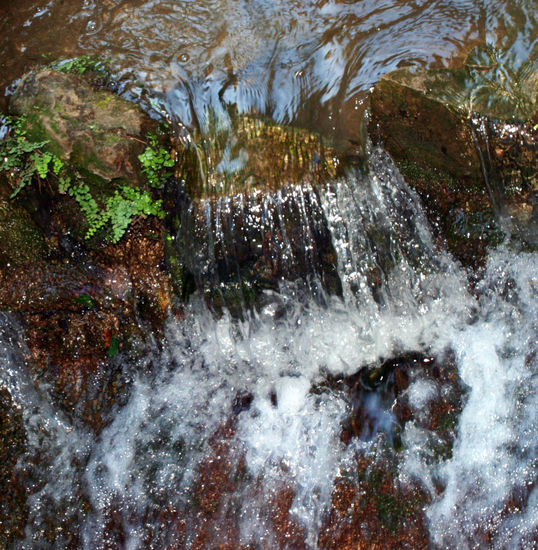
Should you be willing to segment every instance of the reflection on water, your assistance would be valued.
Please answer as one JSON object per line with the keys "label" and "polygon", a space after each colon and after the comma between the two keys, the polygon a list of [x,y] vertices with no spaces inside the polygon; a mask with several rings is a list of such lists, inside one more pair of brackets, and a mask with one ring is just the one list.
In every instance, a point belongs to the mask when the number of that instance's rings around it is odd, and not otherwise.
{"label": "reflection on water", "polygon": [[430,64],[450,64],[477,42],[487,39],[504,47],[512,46],[520,55],[527,56],[536,51],[537,24],[532,0],[477,1],[471,0],[371,0],[351,2],[332,0],[257,1],[207,0],[152,0],[148,1],[94,0],[59,1],[23,0],[11,5],[2,0],[4,13],[0,25],[0,85],[4,88],[26,70],[54,58],[89,53],[110,56],[118,73],[131,79],[127,95],[140,98],[148,88],[154,94],[162,94],[161,99],[186,125],[193,122],[193,110],[199,118],[209,105],[218,112],[223,103],[234,103],[240,112],[255,110],[272,115],[279,122],[301,118],[301,123],[319,130],[341,132],[338,113],[343,110],[346,123],[359,107],[360,93],[368,89],[384,73],[403,63]]}

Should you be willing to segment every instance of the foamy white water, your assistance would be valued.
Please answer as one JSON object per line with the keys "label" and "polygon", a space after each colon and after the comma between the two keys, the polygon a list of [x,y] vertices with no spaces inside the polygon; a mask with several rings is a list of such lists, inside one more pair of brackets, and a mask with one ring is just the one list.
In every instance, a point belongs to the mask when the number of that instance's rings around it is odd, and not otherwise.
{"label": "foamy white water", "polygon": [[[451,459],[433,461],[430,443],[436,436],[412,420],[404,426],[400,456],[400,479],[418,479],[433,499],[427,510],[433,548],[486,548],[482,534],[490,533],[492,547],[531,549],[536,535],[536,415],[537,255],[504,250],[492,253],[475,297],[468,293],[466,274],[442,251],[436,250],[419,203],[385,153],[376,149],[370,158],[370,175],[335,182],[319,193],[338,258],[338,267],[344,290],[344,298],[306,299],[293,283],[282,283],[280,293],[267,292],[266,307],[236,320],[226,313],[217,319],[196,295],[186,309],[186,321],[169,320],[162,349],[152,349],[139,365],[127,404],[116,410],[112,421],[95,441],[79,426],[72,425],[50,406],[46,390],[36,394],[25,415],[30,451],[20,462],[21,473],[28,466],[30,456],[41,456],[42,463],[36,464],[25,540],[14,547],[27,548],[64,548],[67,542],[60,527],[55,543],[41,542],[47,520],[77,524],[84,549],[112,548],[117,542],[110,538],[111,516],[123,532],[122,548],[165,548],[174,527],[157,519],[161,510],[174,510],[179,519],[193,504],[200,480],[200,463],[223,459],[218,453],[226,452],[232,474],[244,480],[220,514],[240,517],[240,541],[266,548],[279,547],[267,505],[286,486],[293,490],[291,516],[304,529],[307,548],[320,548],[318,537],[323,513],[329,508],[335,477],[353,468],[357,454],[373,452],[384,436],[374,433],[372,439],[344,444],[339,435],[352,406],[348,392],[322,386],[328,375],[352,375],[361,368],[410,351],[439,356],[452,349],[467,393]],[[442,384],[415,372],[405,395],[417,417],[447,389]],[[13,392],[21,392],[24,362],[6,346],[5,359],[17,376],[2,381]],[[224,450],[215,451],[214,435],[225,424],[233,425]],[[390,407],[378,410],[379,429],[392,423]],[[187,523],[184,548],[194,545],[195,525]],[[510,497],[522,503],[504,511]],[[81,497],[87,501],[87,512],[81,512]],[[437,494],[440,479],[444,489]]]}
{"label": "foamy white water", "polygon": [[537,374],[538,328],[538,263],[536,254],[514,254],[506,249],[491,254],[484,279],[479,288],[477,319],[454,334],[452,346],[456,353],[460,376],[469,389],[468,400],[460,418],[453,458],[443,465],[442,472],[446,485],[443,495],[428,511],[433,540],[442,546],[455,547],[485,547],[481,534],[489,534],[492,548],[535,549],[538,524],[538,509],[536,505],[538,423]]}

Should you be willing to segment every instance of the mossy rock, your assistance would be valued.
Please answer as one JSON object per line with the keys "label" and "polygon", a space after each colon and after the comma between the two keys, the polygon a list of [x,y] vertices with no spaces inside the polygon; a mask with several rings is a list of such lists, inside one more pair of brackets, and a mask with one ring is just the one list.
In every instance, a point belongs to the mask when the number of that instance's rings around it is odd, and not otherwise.
{"label": "mossy rock", "polygon": [[82,77],[48,69],[40,72],[27,74],[21,81],[10,101],[10,109],[13,114],[26,115],[28,123],[28,137],[34,141],[49,141],[45,148],[70,164],[84,175],[94,180],[108,181],[119,180],[136,183],[143,181],[137,156],[145,149],[141,138],[153,124],[147,115],[137,106],[106,90],[95,89]]}
{"label": "mossy rock", "polygon": [[43,257],[46,252],[45,240],[42,234],[36,226],[28,212],[23,208],[10,201],[0,198],[0,271],[10,267],[15,268],[37,261]]}

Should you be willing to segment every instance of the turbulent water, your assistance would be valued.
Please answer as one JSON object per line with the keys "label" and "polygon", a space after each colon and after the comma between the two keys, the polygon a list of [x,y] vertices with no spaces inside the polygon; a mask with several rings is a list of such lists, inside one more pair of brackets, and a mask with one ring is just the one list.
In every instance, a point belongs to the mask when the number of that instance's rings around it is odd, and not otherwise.
{"label": "turbulent water", "polygon": [[[268,292],[265,308],[236,320],[226,313],[217,318],[196,295],[187,308],[185,321],[169,320],[162,348],[151,350],[139,365],[131,367],[134,379],[127,404],[118,408],[97,441],[51,406],[47,388],[35,389],[29,380],[24,361],[25,349],[11,318],[2,316],[2,382],[22,410],[28,443],[28,453],[19,460],[18,473],[31,481],[26,538],[14,548],[67,548],[75,532],[83,548],[163,548],[173,543],[182,517],[183,547],[194,545],[195,526],[187,512],[200,488],[200,472],[225,458],[229,476],[243,479],[219,513],[224,525],[230,517],[239,523],[238,541],[264,548],[279,547],[267,505],[286,486],[294,491],[290,514],[304,531],[306,548],[318,548],[322,517],[329,507],[335,478],[352,469],[357,456],[374,452],[394,421],[389,405],[370,402],[376,424],[372,433],[345,445],[339,435],[352,407],[348,393],[322,384],[331,375],[352,375],[363,367],[406,352],[423,352],[434,359],[453,349],[460,377],[468,390],[451,459],[430,461],[429,431],[409,421],[403,429],[399,479],[420,481],[432,500],[426,507],[431,543],[436,548],[485,548],[481,533],[490,532],[490,547],[533,549],[538,525],[536,501],[536,384],[538,256],[501,249],[490,254],[484,276],[472,295],[468,292],[466,273],[435,245],[417,199],[385,153],[375,149],[370,156],[370,175],[345,177],[320,191],[320,200],[338,257],[338,270],[344,287],[343,298],[310,296],[294,284],[283,284],[279,293]],[[423,410],[447,388],[418,374],[406,391],[412,408]],[[380,282],[373,287],[368,275],[371,265],[383,266]],[[386,258],[376,244],[364,236],[382,233]],[[42,542],[51,522],[56,525],[54,542]],[[507,501],[519,493],[523,506],[506,509]],[[218,528],[209,547],[220,539]],[[110,538],[120,530],[121,540]]]}
{"label": "turbulent water", "polygon": [[[418,484],[426,495],[424,509],[432,548],[487,548],[532,550],[538,537],[537,447],[538,255],[501,247],[490,252],[481,281],[470,290],[468,275],[434,240],[418,200],[382,149],[369,152],[369,172],[351,174],[318,187],[304,185],[265,195],[264,202],[242,196],[219,201],[217,211],[225,214],[232,204],[254,204],[247,221],[262,233],[281,233],[281,260],[293,274],[299,256],[313,262],[320,243],[312,236],[322,227],[335,251],[340,292],[328,293],[315,266],[303,281],[282,280],[278,289],[266,290],[258,311],[247,310],[238,318],[226,311],[217,316],[196,293],[186,307],[185,320],[169,319],[163,341],[155,344],[138,363],[121,366],[132,383],[125,403],[109,413],[111,421],[98,438],[55,408],[52,388],[35,386],[27,370],[25,341],[13,315],[0,315],[0,381],[21,413],[28,446],[15,471],[29,493],[26,532],[12,547],[21,549],[82,547],[86,549],[196,547],[196,512],[209,504],[196,500],[206,489],[227,491],[206,547],[211,549],[227,537],[226,525],[235,524],[234,541],[257,548],[283,548],[270,507],[286,489],[291,496],[290,514],[307,548],[322,548],[320,535],[336,482],[356,467],[357,457],[375,455],[383,447],[398,447],[397,479],[404,484]],[[13,79],[48,60],[87,53],[109,56],[122,94],[191,128],[206,126],[209,111],[225,124],[230,108],[308,127],[341,140],[356,140],[364,95],[383,73],[403,64],[448,65],[483,39],[512,50],[519,63],[536,55],[537,22],[533,1],[261,1],[94,0],[1,2],[0,83],[11,94]],[[419,419],[452,389],[417,369],[404,393],[414,418],[396,429],[392,398],[370,392],[361,404],[371,417],[371,427],[345,443],[341,432],[356,406],[348,390],[331,382],[410,353],[441,361],[451,354],[465,393],[451,455],[435,457],[436,437]],[[208,205],[207,223],[214,240],[202,243],[209,273],[214,243],[227,242]],[[301,239],[292,243],[286,232],[285,212],[290,204],[301,222]],[[390,438],[398,430],[399,445]]]}

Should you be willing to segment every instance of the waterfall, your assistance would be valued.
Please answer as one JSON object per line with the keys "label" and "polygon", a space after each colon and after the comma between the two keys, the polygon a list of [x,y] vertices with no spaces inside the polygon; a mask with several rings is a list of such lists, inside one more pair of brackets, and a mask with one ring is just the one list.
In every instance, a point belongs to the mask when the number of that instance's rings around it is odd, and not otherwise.
{"label": "waterfall", "polygon": [[[377,148],[369,152],[369,171],[349,174],[319,186],[222,199],[209,209],[189,254],[191,270],[217,284],[237,268],[223,268],[241,243],[232,241],[235,211],[255,234],[282,234],[278,252],[284,267],[277,287],[261,288],[262,300],[236,317],[224,306],[217,316],[198,292],[189,299],[184,320],[169,319],[161,346],[149,349],[136,365],[124,365],[134,376],[127,402],[111,412],[111,421],[96,438],[62,416],[50,402],[50,388],[32,386],[19,341],[9,334],[13,319],[1,317],[0,348],[8,377],[1,381],[23,411],[27,443],[17,467],[20,476],[28,480],[28,520],[24,539],[13,542],[13,548],[216,548],[325,548],[328,540],[321,536],[331,507],[336,480],[358,484],[355,472],[360,457],[395,457],[395,483],[421,486],[430,540],[433,548],[532,548],[538,524],[535,479],[536,455],[536,384],[538,256],[502,248],[490,254],[483,280],[470,292],[467,275],[434,240],[418,200],[386,153]],[[440,444],[435,431],[424,419],[439,401],[459,392],[462,411],[453,429],[455,438],[450,456],[436,456]],[[333,246],[341,289],[329,293],[318,268],[309,270],[306,287],[295,273],[298,261],[312,266],[324,245]],[[408,385],[394,391],[385,382],[391,375],[387,359],[409,356]],[[373,420],[372,428],[345,439],[341,431],[358,407]],[[288,212],[297,212],[302,248],[286,234]],[[433,365],[454,357],[454,375],[437,377]],[[405,423],[397,413],[395,403],[403,400],[412,414]],[[390,433],[397,425],[400,448],[392,448]],[[326,230],[330,243],[320,239]]]}

